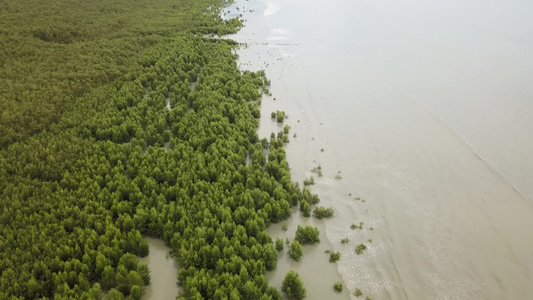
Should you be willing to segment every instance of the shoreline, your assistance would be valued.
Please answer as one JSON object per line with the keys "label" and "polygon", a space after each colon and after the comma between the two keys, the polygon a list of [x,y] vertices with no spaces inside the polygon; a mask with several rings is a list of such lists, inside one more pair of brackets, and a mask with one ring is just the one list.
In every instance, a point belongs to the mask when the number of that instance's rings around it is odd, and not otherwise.
{"label": "shoreline", "polygon": [[[260,34],[267,31],[259,15],[264,12],[264,16],[270,16],[276,12],[266,13],[269,7],[260,2],[236,1],[233,5],[225,9],[236,11],[235,6],[244,5],[253,12],[243,13],[240,18],[245,20],[244,25],[237,33],[227,37],[245,45],[238,48],[236,52],[239,56],[238,63],[240,69],[252,71],[265,70],[266,75],[272,82],[270,88],[273,95],[263,95],[261,106],[261,119],[258,131],[260,138],[269,136],[271,132],[279,132],[285,124],[291,126],[289,137],[289,143],[284,146],[287,153],[287,160],[291,168],[291,174],[292,180],[301,184],[312,175],[310,171],[317,164],[302,156],[288,157],[295,152],[293,148],[301,149],[301,143],[305,144],[311,135],[310,125],[304,114],[296,114],[290,113],[289,118],[282,123],[277,123],[269,118],[271,112],[277,110],[286,110],[289,99],[285,97],[280,97],[276,91],[283,85],[280,79],[283,75],[283,69],[293,67],[290,57],[286,50],[287,44],[282,41],[268,42],[267,36]],[[333,219],[318,220],[313,217],[302,217],[298,208],[293,208],[293,213],[287,222],[290,226],[288,231],[281,230],[283,221],[277,224],[271,224],[267,230],[272,237],[292,238],[291,233],[295,231],[297,225],[310,224],[319,228],[322,239],[320,244],[313,246],[305,246],[302,261],[296,263],[285,253],[278,258],[278,267],[267,275],[269,282],[279,288],[284,275],[290,269],[298,271],[308,291],[308,299],[350,299],[350,294],[356,291],[342,278],[339,268],[344,259],[332,264],[328,260],[329,255],[325,251],[335,249],[335,251],[343,250],[335,246],[328,234],[327,223]],[[340,280],[345,284],[342,292],[333,292],[333,283]],[[331,206],[332,202],[321,197],[320,206]],[[316,185],[311,187],[312,193],[317,193]],[[283,64],[281,70],[273,66],[277,64]],[[325,182],[325,178],[315,178],[319,182]],[[343,245],[345,251],[348,247],[353,250],[351,246]],[[291,89],[286,85],[284,89]],[[325,273],[328,279],[324,280]]]}

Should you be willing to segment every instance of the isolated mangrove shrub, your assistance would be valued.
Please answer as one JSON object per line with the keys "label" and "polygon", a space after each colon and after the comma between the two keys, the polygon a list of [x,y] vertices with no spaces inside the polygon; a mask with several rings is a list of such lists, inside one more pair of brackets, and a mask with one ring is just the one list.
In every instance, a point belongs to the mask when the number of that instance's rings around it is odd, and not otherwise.
{"label": "isolated mangrove shrub", "polygon": [[333,286],[335,290],[335,291],[340,292],[343,290],[343,286],[342,282],[336,282]]}
{"label": "isolated mangrove shrub", "polygon": [[289,248],[289,252],[288,253],[291,258],[297,261],[299,261],[303,254],[303,250],[299,242],[295,240],[290,244]]}
{"label": "isolated mangrove shrub", "polygon": [[276,240],[275,245],[276,250],[279,252],[281,252],[284,248],[284,243],[282,239],[278,237]]}
{"label": "isolated mangrove shrub", "polygon": [[304,226],[298,225],[295,237],[295,240],[299,242],[303,245],[310,244],[315,244],[320,242],[319,236],[319,232],[318,228],[311,226]]}
{"label": "isolated mangrove shrub", "polygon": [[341,254],[340,252],[336,252],[330,251],[330,255],[329,262],[336,262],[341,259]]}
{"label": "isolated mangrove shrub", "polygon": [[333,208],[327,208],[319,206],[320,207],[316,207],[313,211],[313,216],[319,219],[328,218],[332,217],[334,214]]}

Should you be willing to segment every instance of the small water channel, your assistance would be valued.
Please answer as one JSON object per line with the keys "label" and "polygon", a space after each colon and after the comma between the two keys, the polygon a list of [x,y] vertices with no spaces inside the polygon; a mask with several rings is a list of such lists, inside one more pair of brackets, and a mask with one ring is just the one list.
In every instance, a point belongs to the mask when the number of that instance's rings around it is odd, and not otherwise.
{"label": "small water channel", "polygon": [[175,300],[180,290],[177,285],[178,265],[170,255],[170,250],[162,240],[147,237],[146,240],[149,246],[149,254],[145,257],[140,259],[141,262],[147,264],[150,269],[151,275],[151,281],[150,285],[146,287],[146,291],[144,299],[153,300]]}

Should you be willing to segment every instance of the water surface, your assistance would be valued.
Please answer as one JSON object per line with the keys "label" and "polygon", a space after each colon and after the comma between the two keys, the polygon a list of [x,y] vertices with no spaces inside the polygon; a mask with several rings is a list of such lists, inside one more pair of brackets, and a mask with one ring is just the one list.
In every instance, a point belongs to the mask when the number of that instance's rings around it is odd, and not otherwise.
{"label": "water surface", "polygon": [[141,262],[147,264],[150,269],[151,275],[151,283],[146,288],[144,299],[161,300],[175,300],[179,292],[177,284],[178,266],[170,255],[169,249],[161,239],[145,238],[149,246],[149,254],[145,257],[140,259]]}
{"label": "water surface", "polygon": [[[274,110],[285,110],[289,115],[287,123],[297,135],[286,148],[294,180],[303,181],[320,164],[324,174],[313,188],[321,197],[323,205],[334,206],[336,217],[321,224],[332,247],[343,254],[337,268],[346,286],[353,292],[356,286],[373,299],[524,299],[533,293],[533,155],[533,17],[533,3],[522,0],[457,1],[387,0],[252,0],[239,2],[229,9],[231,14],[242,14],[246,26],[234,38],[249,45],[238,52],[242,69],[265,69],[272,82],[272,96],[263,99],[260,135],[267,136],[281,128],[267,117]],[[300,272],[305,284],[319,290],[318,282],[336,281],[314,272]],[[359,243],[365,243],[369,248],[362,256],[352,250]],[[351,230],[349,225],[364,221],[364,230]],[[312,292],[308,299],[324,299],[324,294]],[[346,246],[339,242],[345,236],[352,241]],[[270,282],[280,282],[281,271]]]}

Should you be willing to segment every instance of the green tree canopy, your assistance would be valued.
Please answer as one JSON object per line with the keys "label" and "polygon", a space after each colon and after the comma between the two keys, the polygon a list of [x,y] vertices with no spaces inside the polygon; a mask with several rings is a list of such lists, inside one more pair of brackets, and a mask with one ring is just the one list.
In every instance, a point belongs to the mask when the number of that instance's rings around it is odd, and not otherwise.
{"label": "green tree canopy", "polygon": [[318,228],[309,225],[304,227],[305,226],[298,225],[295,237],[295,240],[299,242],[304,245],[307,244],[315,244],[320,242],[319,236],[319,232]]}
{"label": "green tree canopy", "polygon": [[286,275],[282,283],[282,290],[287,296],[291,300],[300,300],[306,298],[306,290],[303,283],[300,278],[298,274],[294,270],[290,270]]}

